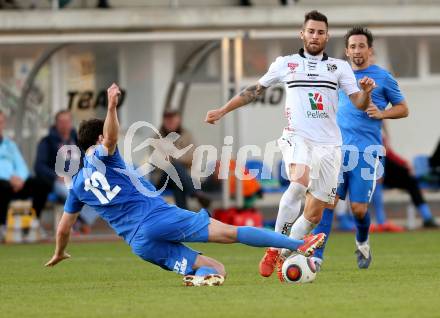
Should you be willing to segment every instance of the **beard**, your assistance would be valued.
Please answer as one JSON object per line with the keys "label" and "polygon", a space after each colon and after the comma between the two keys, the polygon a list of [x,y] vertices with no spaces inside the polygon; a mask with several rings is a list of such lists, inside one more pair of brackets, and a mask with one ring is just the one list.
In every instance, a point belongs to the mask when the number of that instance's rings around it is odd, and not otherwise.
{"label": "beard", "polygon": [[308,53],[313,56],[321,54],[324,50],[325,49],[325,45],[324,43],[320,45],[318,44],[312,44],[304,42],[307,53]]}
{"label": "beard", "polygon": [[355,57],[351,59],[353,64],[355,64],[357,66],[361,66],[365,63],[365,59],[362,57]]}

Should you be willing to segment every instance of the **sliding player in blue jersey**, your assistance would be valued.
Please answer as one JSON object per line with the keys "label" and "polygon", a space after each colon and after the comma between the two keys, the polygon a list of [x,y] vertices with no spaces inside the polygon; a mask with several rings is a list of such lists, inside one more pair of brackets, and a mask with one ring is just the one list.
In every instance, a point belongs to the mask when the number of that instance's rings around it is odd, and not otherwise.
{"label": "sliding player in blue jersey", "polygon": [[72,178],[72,187],[64,207],[65,211],[58,226],[56,237],[56,247],[54,255],[45,265],[51,267],[71,256],[65,252],[69,239],[71,228],[75,222],[83,205],[86,204],[92,207],[130,246],[133,252],[144,260],[166,269],[184,275],[184,285],[191,286],[221,285],[226,274],[224,266],[219,262],[186,246],[181,242],[195,242],[240,243],[252,246],[263,247],[271,246],[293,250],[305,255],[310,255],[314,249],[322,244],[325,238],[325,234],[311,235],[301,240],[295,240],[278,233],[252,227],[236,227],[211,219],[207,211],[202,210],[198,213],[191,212],[166,203],[160,196],[147,195],[156,191],[152,185],[135,174],[134,169],[124,162],[117,148],[119,125],[116,108],[120,91],[117,85],[113,84],[108,90],[108,109],[105,121],[93,119],[81,123],[78,134],[79,145],[86,153],[83,168]]}
{"label": "sliding player in blue jersey", "polygon": [[[350,198],[352,210],[356,225],[356,249],[358,268],[368,268],[371,262],[371,255],[369,239],[370,216],[368,212],[368,204],[375,189],[377,177],[383,175],[383,164],[381,160],[385,154],[382,144],[381,128],[383,119],[396,119],[408,116],[408,107],[396,81],[390,73],[377,65],[373,64],[373,36],[367,28],[356,26],[349,30],[345,36],[346,55],[349,59],[357,79],[367,76],[375,80],[376,87],[372,92],[372,103],[366,112],[357,109],[343,91],[339,90],[339,101],[337,117],[337,121],[342,133],[343,143],[343,164],[341,168],[342,180],[340,177],[337,193],[337,197],[333,205],[325,209],[320,224],[315,228],[313,233],[323,232],[329,235],[333,218],[333,210],[339,198],[344,200],[348,192]],[[324,246],[315,251],[314,257],[319,269],[323,259]],[[390,103],[393,107],[387,108]]]}

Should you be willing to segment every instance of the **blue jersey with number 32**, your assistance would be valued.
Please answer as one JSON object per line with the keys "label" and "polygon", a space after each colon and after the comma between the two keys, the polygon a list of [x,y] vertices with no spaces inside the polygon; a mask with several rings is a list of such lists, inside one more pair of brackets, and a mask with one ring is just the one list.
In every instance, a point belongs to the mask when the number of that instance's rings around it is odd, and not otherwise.
{"label": "blue jersey with number 32", "polygon": [[107,155],[104,147],[100,145],[95,148],[93,155],[89,155],[84,158],[84,167],[73,177],[72,184],[64,209],[68,213],[74,213],[79,212],[84,204],[86,204],[93,208],[115,230],[118,235],[123,237],[126,242],[130,243],[139,226],[148,216],[149,212],[158,207],[166,204],[164,200],[155,193],[156,189],[152,184],[147,181],[136,176],[134,172],[128,173],[126,165],[119,153],[118,149],[111,155]]}

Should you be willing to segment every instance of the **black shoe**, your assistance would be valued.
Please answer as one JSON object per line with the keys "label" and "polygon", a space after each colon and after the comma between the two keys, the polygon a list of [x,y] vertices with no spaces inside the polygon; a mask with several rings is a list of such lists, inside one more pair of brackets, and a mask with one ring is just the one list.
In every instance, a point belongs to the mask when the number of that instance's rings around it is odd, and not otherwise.
{"label": "black shoe", "polygon": [[431,218],[429,219],[424,221],[423,223],[423,227],[426,228],[438,228],[439,226],[434,219],[435,218]]}

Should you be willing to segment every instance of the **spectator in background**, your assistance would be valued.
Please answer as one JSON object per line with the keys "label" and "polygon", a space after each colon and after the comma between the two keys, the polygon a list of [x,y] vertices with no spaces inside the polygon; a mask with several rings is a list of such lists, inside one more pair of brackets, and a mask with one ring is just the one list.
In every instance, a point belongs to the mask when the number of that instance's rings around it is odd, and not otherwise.
{"label": "spectator in background", "polygon": [[[72,116],[70,112],[66,110],[61,110],[55,116],[55,124],[49,130],[49,134],[40,141],[37,148],[37,155],[35,161],[35,169],[36,175],[46,183],[58,196],[64,200],[67,196],[68,190],[65,186],[63,178],[58,176],[55,171],[55,166],[58,150],[65,145],[77,145],[77,134],[73,127]],[[68,153],[63,153],[63,156],[68,156]]]}
{"label": "spectator in background", "polygon": [[[192,165],[193,153],[195,148],[193,145],[187,152],[177,159],[172,158],[171,162],[177,172],[183,187],[183,191],[172,181],[170,179],[167,185],[167,189],[171,190],[175,199],[176,206],[187,210],[187,197],[193,197],[197,199],[202,207],[208,207],[210,203],[209,197],[202,191],[195,189],[190,176],[189,171]],[[180,112],[176,110],[166,110],[163,115],[163,122],[160,131],[161,137],[166,137],[169,133],[174,132],[178,133],[181,136],[176,140],[174,144],[179,150],[193,144],[192,134],[181,126],[182,118]],[[167,179],[167,174],[162,171],[160,177],[158,184],[159,188],[163,186]]]}
{"label": "spectator in background", "polygon": [[[67,110],[60,110],[55,116],[55,124],[49,130],[49,134],[40,141],[37,150],[37,155],[35,161],[35,170],[37,177],[45,182],[46,186],[50,189],[57,195],[58,199],[64,203],[68,194],[68,190],[64,183],[64,179],[56,174],[55,169],[57,154],[60,148],[65,145],[77,145],[77,134],[73,126],[72,114]],[[84,233],[90,233],[90,228],[84,220],[82,212],[78,219],[78,224],[74,227]],[[63,152],[61,155],[68,159],[63,162],[67,162],[71,159],[81,160],[79,158],[67,158],[70,156],[75,154],[75,152]]]}
{"label": "spectator in background", "polygon": [[[412,203],[413,203],[423,220],[423,227],[428,228],[437,228],[438,226],[432,214],[429,206],[425,200],[416,179],[413,175],[411,166],[407,161],[394,152],[390,146],[388,139],[385,134],[383,139],[383,143],[386,149],[385,166],[385,171],[383,181],[383,185],[388,188],[396,188],[404,190],[410,195]],[[382,193],[383,189],[382,184],[378,183],[372,198],[372,203],[375,209],[376,219],[377,225],[371,228],[372,231],[380,231],[400,232],[404,229],[386,220]]]}
{"label": "spectator in background", "polygon": [[35,210],[38,218],[45,205],[50,188],[43,182],[39,179],[34,177],[30,177],[28,168],[15,142],[4,136],[3,132],[5,128],[7,119],[4,113],[0,110],[0,242],[5,232],[7,212],[10,201],[14,199],[23,199],[32,198],[32,206]]}

